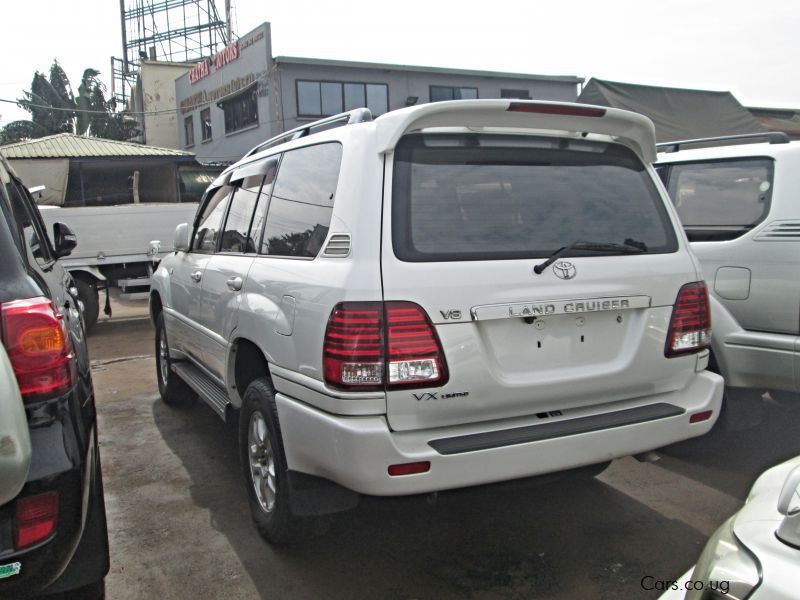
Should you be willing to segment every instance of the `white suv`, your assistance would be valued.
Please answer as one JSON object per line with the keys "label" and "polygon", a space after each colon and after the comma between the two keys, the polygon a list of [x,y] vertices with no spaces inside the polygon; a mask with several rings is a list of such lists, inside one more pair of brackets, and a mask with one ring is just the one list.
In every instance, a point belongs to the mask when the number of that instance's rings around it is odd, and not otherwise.
{"label": "white suv", "polygon": [[769,390],[773,398],[793,398],[800,389],[800,261],[796,252],[800,237],[800,205],[796,198],[800,183],[800,142],[791,142],[781,133],[734,136],[733,140],[762,142],[692,149],[693,144],[719,144],[731,141],[731,136],[662,144],[657,167],[674,202],[694,251],[701,263],[709,288],[715,336],[712,345],[712,368],[723,375],[729,387]]}
{"label": "white suv", "polygon": [[188,403],[197,393],[225,419],[239,419],[241,457],[255,521],[268,541],[285,542],[304,516],[350,508],[360,495],[408,495],[488,483],[592,465],[598,473],[612,458],[644,452],[707,432],[715,422],[722,398],[723,379],[706,370],[711,327],[706,288],[674,211],[654,171],[654,129],[649,119],[626,111],[582,105],[508,100],[477,100],[426,104],[388,113],[373,121],[365,109],[317,122],[264,143],[226,171],[208,189],[194,223],[177,227],[174,253],[163,260],[155,275],[150,307],[156,330],[159,387],[165,403]]}

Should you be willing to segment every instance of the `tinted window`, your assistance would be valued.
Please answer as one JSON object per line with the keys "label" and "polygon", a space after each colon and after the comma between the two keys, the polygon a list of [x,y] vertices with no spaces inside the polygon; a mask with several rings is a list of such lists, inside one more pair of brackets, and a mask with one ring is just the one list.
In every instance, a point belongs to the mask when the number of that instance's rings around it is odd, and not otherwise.
{"label": "tinted window", "polygon": [[231,200],[225,226],[220,245],[220,252],[235,252],[239,253],[256,252],[255,242],[249,234],[255,206],[259,197],[259,193],[263,179],[263,174],[244,178],[240,187],[236,189]]}
{"label": "tinted window", "polygon": [[529,91],[524,89],[501,89],[501,98],[520,99],[530,99],[531,97]]}
{"label": "tinted window", "polygon": [[388,86],[381,84],[366,84],[366,92],[367,102],[366,106],[375,117],[388,111]]}
{"label": "tinted window", "polygon": [[262,186],[261,193],[259,195],[250,230],[250,236],[257,247],[260,236],[263,229],[265,219],[269,200],[277,170],[278,162],[278,157],[269,160],[266,169],[266,174]]}
{"label": "tinted window", "polygon": [[210,108],[206,108],[200,111],[200,115],[202,138],[203,141],[207,141],[212,139],[212,126],[211,121]]}
{"label": "tinted window", "polygon": [[319,82],[297,81],[298,115],[322,115],[321,104],[321,95]]}
{"label": "tinted window", "polygon": [[270,202],[261,250],[265,254],[285,256],[312,257],[318,253],[327,235],[338,178],[342,151],[341,144],[332,143],[307,147],[285,153],[282,160]]}
{"label": "tinted window", "polygon": [[334,115],[350,109],[367,107],[375,117],[388,111],[388,86],[384,84],[349,83],[333,82],[305,81],[299,80],[295,83],[297,87],[298,116],[318,117]]}
{"label": "tinted window", "polygon": [[9,196],[17,225],[23,237],[23,241],[30,264],[36,263],[42,266],[46,266],[53,260],[50,253],[48,239],[34,207],[22,190],[21,191],[13,181],[5,186]]}
{"label": "tinted window", "polygon": [[478,260],[543,257],[577,241],[623,243],[628,237],[646,244],[650,252],[671,252],[677,250],[677,241],[663,203],[648,172],[633,152],[621,145],[561,139],[469,134],[447,135],[408,135],[397,146],[394,166],[392,212],[394,250],[399,259],[411,261]]}
{"label": "tinted window", "polygon": [[333,115],[343,112],[342,95],[342,85],[338,83],[323,82],[321,85],[322,114],[327,115]]}
{"label": "tinted window", "polygon": [[193,120],[193,116],[187,116],[184,120],[185,145],[188,147],[194,145],[194,135]]}
{"label": "tinted window", "polygon": [[213,194],[204,209],[202,214],[194,241],[193,249],[202,252],[211,252],[215,251],[219,232],[224,218],[227,201],[232,189],[230,186],[223,186],[209,193]]}
{"label": "tinted window", "polygon": [[439,86],[430,86],[430,96],[431,102],[464,99],[478,99],[478,88]]}
{"label": "tinted window", "polygon": [[772,159],[755,159],[671,165],[668,177],[668,191],[690,239],[730,239],[744,233],[763,220],[769,209],[771,197],[773,170]]}
{"label": "tinted window", "polygon": [[367,106],[365,92],[365,86],[362,84],[356,84],[346,83],[344,86],[344,107],[347,111]]}
{"label": "tinted window", "polygon": [[257,89],[251,89],[230,100],[225,101],[223,105],[225,128],[226,133],[237,131],[258,124],[258,114]]}

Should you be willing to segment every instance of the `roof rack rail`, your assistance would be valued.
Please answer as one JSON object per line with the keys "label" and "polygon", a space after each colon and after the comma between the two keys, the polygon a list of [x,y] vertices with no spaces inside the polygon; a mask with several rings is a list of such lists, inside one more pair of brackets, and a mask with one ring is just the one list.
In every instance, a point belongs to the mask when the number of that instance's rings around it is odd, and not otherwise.
{"label": "roof rack rail", "polygon": [[339,123],[340,126],[372,121],[372,116],[371,111],[366,108],[360,108],[334,115],[293,129],[273,137],[259,144],[244,155],[247,157],[283,142],[290,141],[304,137],[310,134],[312,130],[322,127]]}
{"label": "roof rack rail", "polygon": [[757,133],[742,134],[710,137],[659,143],[655,145],[659,151],[674,152],[678,151],[682,145],[689,145],[721,141],[752,140],[765,139],[771,144],[781,144],[790,142],[789,136],[783,132],[761,132]]}

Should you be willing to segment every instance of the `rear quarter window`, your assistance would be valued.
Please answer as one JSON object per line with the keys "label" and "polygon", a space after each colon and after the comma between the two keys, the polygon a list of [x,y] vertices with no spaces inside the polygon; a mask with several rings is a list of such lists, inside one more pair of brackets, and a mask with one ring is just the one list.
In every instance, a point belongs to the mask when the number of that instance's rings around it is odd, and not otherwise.
{"label": "rear quarter window", "polygon": [[667,188],[689,239],[693,241],[712,241],[733,239],[742,235],[764,220],[770,209],[774,168],[774,164],[771,158],[753,158],[749,159],[672,164],[668,169]]}
{"label": "rear quarter window", "polygon": [[[677,251],[677,239],[661,198],[648,171],[632,151],[620,145],[586,141],[536,137],[469,134],[405,135],[396,148],[392,188],[392,223],[394,252],[399,259],[411,262],[532,258],[547,256],[562,247],[580,241],[624,243],[627,238],[645,243],[650,254]],[[582,255],[577,249],[570,256]]]}
{"label": "rear quarter window", "polygon": [[342,145],[338,143],[324,143],[288,151],[283,155],[270,199],[261,249],[261,253],[274,256],[313,258],[317,255],[328,233],[339,175],[342,153]]}

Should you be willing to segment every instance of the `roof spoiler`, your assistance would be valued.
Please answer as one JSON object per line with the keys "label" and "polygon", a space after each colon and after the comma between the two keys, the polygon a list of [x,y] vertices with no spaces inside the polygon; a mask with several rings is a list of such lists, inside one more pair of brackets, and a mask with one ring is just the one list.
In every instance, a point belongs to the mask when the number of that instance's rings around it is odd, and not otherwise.
{"label": "roof spoiler", "polygon": [[755,133],[730,135],[666,142],[656,144],[656,147],[659,152],[675,152],[679,150],[682,145],[708,144],[709,143],[723,141],[739,141],[754,142],[758,140],[765,140],[772,144],[782,144],[791,142],[789,136],[784,132],[759,132]]}
{"label": "roof spoiler", "polygon": [[503,128],[565,131],[583,134],[601,134],[610,136],[634,150],[644,162],[652,163],[656,157],[654,125],[649,118],[633,112],[612,108],[573,103],[514,100],[456,100],[419,105],[389,112],[376,119],[378,151],[384,153],[392,151],[402,136],[409,132],[435,127],[499,127]]}

